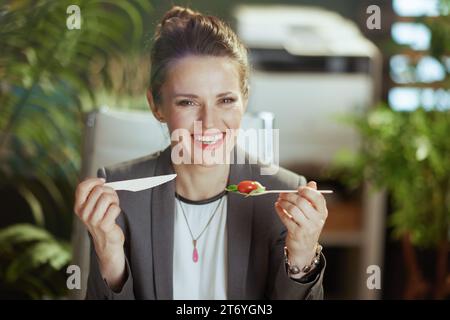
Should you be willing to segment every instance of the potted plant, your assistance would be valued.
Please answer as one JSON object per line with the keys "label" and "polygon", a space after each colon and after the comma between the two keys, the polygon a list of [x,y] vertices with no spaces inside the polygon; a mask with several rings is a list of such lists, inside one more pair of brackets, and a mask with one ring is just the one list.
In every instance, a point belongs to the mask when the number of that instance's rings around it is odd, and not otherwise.
{"label": "potted plant", "polygon": [[363,115],[347,117],[346,120],[356,128],[361,138],[361,145],[358,152],[351,152],[343,150],[336,155],[332,174],[354,187],[366,180],[376,187],[385,189],[391,196],[394,211],[389,222],[393,228],[395,236],[402,239],[406,267],[408,268],[408,286],[405,292],[405,298],[424,298],[433,287],[427,283],[422,275],[414,248],[434,248],[437,256],[433,297],[444,298],[449,292],[450,277],[447,275],[450,211],[450,111],[426,111],[422,107],[412,112],[397,112],[383,104]]}
{"label": "potted plant", "polygon": [[[0,36],[1,42],[0,79],[0,196],[5,204],[0,226],[4,227],[0,232],[0,291],[9,293],[1,298],[57,298],[63,296],[65,289],[66,266],[71,262],[70,240],[72,227],[74,189],[77,183],[81,160],[81,137],[83,130],[83,113],[99,106],[98,82],[102,84],[102,94],[116,90],[122,61],[139,50],[144,36],[144,22],[151,9],[149,1],[135,0],[130,2],[107,0],[55,1],[51,0],[25,1],[12,0],[3,2],[0,6]],[[79,8],[81,21],[79,30],[68,28],[67,23],[74,11],[69,10],[75,3]],[[15,202],[25,202],[27,208]]]}

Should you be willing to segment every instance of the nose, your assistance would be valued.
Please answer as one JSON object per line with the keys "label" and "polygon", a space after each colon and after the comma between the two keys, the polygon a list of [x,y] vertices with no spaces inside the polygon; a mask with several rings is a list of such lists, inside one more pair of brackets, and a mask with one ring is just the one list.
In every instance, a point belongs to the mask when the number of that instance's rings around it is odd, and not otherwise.
{"label": "nose", "polygon": [[199,120],[202,121],[202,126],[204,129],[208,129],[215,128],[216,113],[211,106],[206,105],[202,107],[200,118]]}

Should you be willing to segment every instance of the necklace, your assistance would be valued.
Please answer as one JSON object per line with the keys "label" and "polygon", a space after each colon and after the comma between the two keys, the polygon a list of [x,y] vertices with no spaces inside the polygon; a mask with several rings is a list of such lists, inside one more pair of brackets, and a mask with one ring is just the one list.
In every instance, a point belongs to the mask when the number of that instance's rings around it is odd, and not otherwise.
{"label": "necklace", "polygon": [[209,219],[207,223],[203,229],[200,233],[196,238],[194,237],[189,224],[183,207],[181,203],[182,202],[179,198],[177,194],[176,196],[179,201],[180,206],[189,231],[193,242],[193,248],[194,246],[192,258],[194,263],[197,263],[199,258],[198,253],[196,246],[197,245],[197,241],[203,234],[207,228],[210,224],[210,223],[217,212],[222,202],[223,198],[223,195],[213,213]]}

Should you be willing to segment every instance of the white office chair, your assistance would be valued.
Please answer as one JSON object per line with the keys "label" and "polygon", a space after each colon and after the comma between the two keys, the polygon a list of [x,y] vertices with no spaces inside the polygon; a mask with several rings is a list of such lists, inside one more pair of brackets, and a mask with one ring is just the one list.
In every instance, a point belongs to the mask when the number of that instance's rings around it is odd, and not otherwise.
{"label": "white office chair", "polygon": [[[110,109],[106,107],[102,107],[97,111],[87,114],[85,122],[84,142],[82,159],[82,177],[95,176],[98,168],[118,163],[153,153],[166,148],[170,142],[170,137],[166,126],[156,120],[150,111],[119,111]],[[79,219],[74,219],[72,240],[73,248],[73,263],[81,268],[81,290],[72,290],[71,299],[83,299],[85,295],[89,268],[89,240],[86,229]],[[243,118],[241,128],[246,129],[273,129],[274,117],[272,113],[262,112],[256,114],[246,113]],[[258,147],[257,154],[250,155],[270,162],[273,151],[273,137],[270,131],[265,131],[259,138],[259,145],[265,148]],[[238,144],[244,144],[244,140],[238,140]]]}

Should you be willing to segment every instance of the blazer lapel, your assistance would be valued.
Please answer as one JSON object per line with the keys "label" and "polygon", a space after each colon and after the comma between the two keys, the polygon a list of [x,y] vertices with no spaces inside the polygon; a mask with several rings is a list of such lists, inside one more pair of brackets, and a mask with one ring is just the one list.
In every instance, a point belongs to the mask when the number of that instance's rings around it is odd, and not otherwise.
{"label": "blazer lapel", "polygon": [[[228,271],[227,290],[227,298],[234,300],[245,299],[245,288],[246,284],[249,254],[251,241],[253,210],[253,197],[245,198],[240,194],[228,193],[227,218]],[[233,184],[243,180],[252,180],[251,166],[247,164],[232,164],[230,167],[229,184]]]}
{"label": "blazer lapel", "polygon": [[[173,271],[174,221],[175,182],[175,179],[156,188],[152,189],[151,211],[152,239],[152,245],[154,264],[154,278],[156,299],[168,300],[173,299]],[[155,175],[165,175],[175,173],[171,161],[171,150],[170,146],[163,151],[157,160],[155,171]]]}

